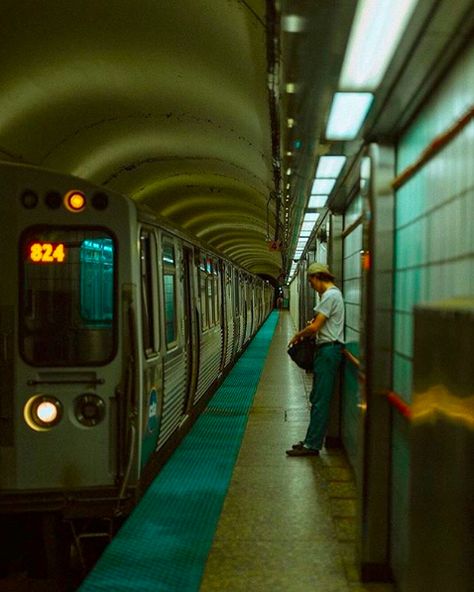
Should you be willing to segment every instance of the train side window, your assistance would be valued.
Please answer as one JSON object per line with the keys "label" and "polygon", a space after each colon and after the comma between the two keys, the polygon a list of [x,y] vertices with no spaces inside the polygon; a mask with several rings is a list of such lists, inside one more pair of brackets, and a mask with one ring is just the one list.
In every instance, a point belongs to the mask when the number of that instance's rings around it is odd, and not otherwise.
{"label": "train side window", "polygon": [[176,298],[176,268],[175,249],[173,245],[164,241],[162,248],[163,274],[164,299],[165,317],[165,331],[167,348],[176,342],[177,338],[177,321]]}
{"label": "train side window", "polygon": [[142,317],[142,339],[144,351],[148,357],[157,351],[156,335],[155,330],[155,313],[153,289],[154,282],[153,273],[153,258],[156,251],[154,234],[146,229],[142,229],[140,235],[140,267],[141,289]]}

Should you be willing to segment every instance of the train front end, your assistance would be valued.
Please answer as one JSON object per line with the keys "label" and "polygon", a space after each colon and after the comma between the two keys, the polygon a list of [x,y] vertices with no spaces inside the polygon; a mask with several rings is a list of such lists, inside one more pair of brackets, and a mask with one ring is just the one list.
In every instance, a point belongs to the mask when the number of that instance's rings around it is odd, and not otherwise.
{"label": "train front end", "polygon": [[125,500],[125,480],[134,477],[129,452],[133,446],[127,421],[131,412],[127,400],[135,387],[129,361],[134,355],[130,350],[124,311],[132,306],[131,295],[126,303],[124,286],[133,285],[130,249],[137,248],[129,238],[133,221],[133,207],[127,199],[110,195],[71,177],[50,174],[31,168],[12,165],[1,165],[0,208],[2,219],[1,247],[0,346],[1,388],[0,473],[0,512],[50,511],[103,514],[103,505],[119,508]]}

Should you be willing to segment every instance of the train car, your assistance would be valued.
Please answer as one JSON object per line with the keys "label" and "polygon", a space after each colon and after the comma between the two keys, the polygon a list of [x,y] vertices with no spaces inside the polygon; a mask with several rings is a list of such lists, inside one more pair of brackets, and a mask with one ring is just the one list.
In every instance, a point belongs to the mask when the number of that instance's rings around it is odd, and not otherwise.
{"label": "train car", "polygon": [[269,313],[274,291],[269,285],[121,195],[107,191],[74,177],[16,164],[0,164],[0,208],[4,228],[0,236],[2,259],[2,289],[0,293],[0,345],[1,349],[0,512],[2,517],[35,512],[35,516],[50,516],[59,524],[87,517],[113,518],[126,515],[198,416],[219,383]]}

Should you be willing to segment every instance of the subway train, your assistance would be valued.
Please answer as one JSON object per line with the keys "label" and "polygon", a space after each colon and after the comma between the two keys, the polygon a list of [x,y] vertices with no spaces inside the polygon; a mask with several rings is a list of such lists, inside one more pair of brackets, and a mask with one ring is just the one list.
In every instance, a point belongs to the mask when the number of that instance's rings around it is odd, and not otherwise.
{"label": "subway train", "polygon": [[274,300],[271,284],[253,275],[120,194],[104,190],[78,178],[23,165],[0,164],[0,206],[2,219],[0,315],[1,349],[0,513],[2,517],[29,514],[44,531],[68,521],[78,537],[76,522],[86,518],[114,519],[126,515],[194,422],[220,382],[270,312]]}

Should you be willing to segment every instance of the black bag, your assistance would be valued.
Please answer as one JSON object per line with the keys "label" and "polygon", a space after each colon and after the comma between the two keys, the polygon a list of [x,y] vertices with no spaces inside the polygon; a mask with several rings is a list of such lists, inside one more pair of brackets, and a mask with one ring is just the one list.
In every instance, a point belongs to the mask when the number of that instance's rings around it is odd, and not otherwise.
{"label": "black bag", "polygon": [[290,346],[288,350],[288,354],[295,363],[301,368],[308,370],[313,370],[313,360],[316,347],[315,342],[313,338],[305,338]]}

